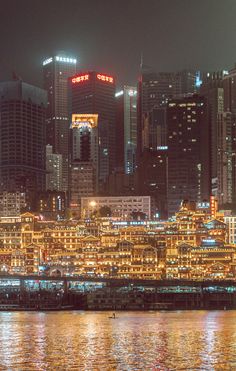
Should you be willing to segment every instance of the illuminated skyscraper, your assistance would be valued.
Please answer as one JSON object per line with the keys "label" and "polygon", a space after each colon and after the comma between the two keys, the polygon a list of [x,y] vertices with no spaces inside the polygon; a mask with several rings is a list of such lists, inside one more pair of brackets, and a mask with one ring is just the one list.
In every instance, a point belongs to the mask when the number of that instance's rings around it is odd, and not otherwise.
{"label": "illuminated skyscraper", "polygon": [[72,114],[71,134],[71,157],[70,180],[70,206],[75,215],[80,215],[80,203],[81,197],[89,196],[93,196],[97,193],[98,177],[98,114]]}
{"label": "illuminated skyscraper", "polygon": [[218,141],[219,137],[218,128],[218,117],[220,114],[221,118],[224,111],[224,98],[223,81],[224,71],[220,72],[208,73],[204,79],[202,84],[200,88],[200,94],[206,97],[208,102],[210,118],[211,132],[211,174],[212,178],[217,178],[218,169],[218,158],[217,160],[218,152]]}
{"label": "illuminated skyscraper", "polygon": [[60,191],[62,188],[62,155],[60,154],[56,154],[52,152],[52,146],[47,144],[46,149],[46,190],[56,191]]}
{"label": "illuminated skyscraper", "polygon": [[117,111],[116,120],[117,154],[116,166],[120,166],[124,170],[126,174],[130,174],[134,172],[135,168],[136,151],[137,139],[137,89],[133,87],[128,86],[124,86],[123,90],[116,93],[116,113]]}
{"label": "illuminated skyscraper", "polygon": [[228,112],[224,112],[220,114],[219,113],[217,122],[218,126],[217,155],[217,198],[220,205],[229,204],[235,201],[235,154],[234,150],[235,128],[235,121],[236,117],[234,113]]}
{"label": "illuminated skyscraper", "polygon": [[98,125],[99,147],[99,181],[100,185],[104,183],[109,175],[115,167],[115,156],[116,152],[115,139],[115,82],[114,77],[99,73],[94,71],[83,73],[81,73],[72,77],[70,80],[71,108],[71,113],[96,114],[98,115]]}
{"label": "illuminated skyscraper", "polygon": [[53,153],[62,155],[62,191],[68,191],[68,175],[69,157],[68,153],[69,149],[69,129],[70,125],[68,101],[68,78],[76,73],[76,59],[71,57],[65,56],[62,52],[62,54],[51,57],[47,59],[43,62],[44,88],[48,93],[48,104],[46,117],[47,121],[47,131],[46,139],[48,144],[52,145],[53,149]]}
{"label": "illuminated skyscraper", "polygon": [[205,98],[194,94],[193,96],[180,99],[174,99],[169,102],[167,108],[167,122],[168,136],[167,140],[168,150],[168,211],[171,216],[178,210],[182,200],[187,199],[195,201],[201,201],[205,199],[209,199],[210,193],[210,183],[211,179],[210,166],[210,123],[207,102]]}
{"label": "illuminated skyscraper", "polygon": [[[152,122],[155,116],[152,112],[154,108],[164,108],[167,104],[170,99],[177,96],[182,93],[181,86],[181,73],[162,72],[158,73],[148,71],[141,71],[138,88],[138,126],[137,149],[137,153],[138,157],[141,156],[142,149],[143,145],[143,135],[144,125],[148,126],[148,131],[151,132],[151,127],[155,127],[155,123]],[[162,143],[158,145],[165,145],[165,142]]]}
{"label": "illuminated skyscraper", "polygon": [[0,82],[0,136],[1,140],[0,153],[0,187],[2,191],[14,191],[25,192],[32,195],[35,192],[44,190],[45,186],[45,114],[47,102],[47,95],[46,91],[34,86],[25,83],[21,81]]}

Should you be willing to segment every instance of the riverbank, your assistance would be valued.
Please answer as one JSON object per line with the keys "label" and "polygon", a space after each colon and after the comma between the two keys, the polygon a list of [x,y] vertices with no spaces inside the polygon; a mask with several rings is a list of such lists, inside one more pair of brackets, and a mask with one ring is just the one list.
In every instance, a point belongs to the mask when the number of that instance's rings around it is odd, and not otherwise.
{"label": "riverbank", "polygon": [[201,292],[171,292],[144,291],[132,290],[126,291],[109,287],[90,292],[83,293],[73,292],[64,293],[59,296],[46,290],[36,293],[28,293],[22,296],[17,295],[5,297],[0,296],[0,311],[51,311],[74,310],[112,310],[119,310],[123,311],[130,310],[142,310],[146,311],[155,310],[195,310],[204,309],[208,310],[213,309],[236,309],[236,292],[211,292],[207,291]]}

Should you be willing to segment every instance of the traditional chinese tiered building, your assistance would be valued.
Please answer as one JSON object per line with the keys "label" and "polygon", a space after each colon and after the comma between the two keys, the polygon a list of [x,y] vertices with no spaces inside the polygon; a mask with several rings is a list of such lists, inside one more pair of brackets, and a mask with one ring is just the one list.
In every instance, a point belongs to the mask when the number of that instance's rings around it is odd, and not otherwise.
{"label": "traditional chinese tiered building", "polygon": [[212,211],[208,203],[199,204],[184,202],[175,217],[166,222],[139,221],[135,222],[118,222],[108,218],[89,221],[45,221],[30,213],[26,213],[17,218],[0,218],[0,273],[41,274],[65,274],[98,277],[129,278],[159,279],[163,278],[176,279],[221,279],[234,278],[236,274],[236,245],[228,243],[228,237],[226,225],[221,214]]}

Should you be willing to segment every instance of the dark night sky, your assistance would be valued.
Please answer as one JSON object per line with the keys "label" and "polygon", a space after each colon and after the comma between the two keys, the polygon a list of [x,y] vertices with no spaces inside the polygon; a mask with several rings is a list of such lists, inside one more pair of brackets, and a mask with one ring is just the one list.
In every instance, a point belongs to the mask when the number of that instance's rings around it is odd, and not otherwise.
{"label": "dark night sky", "polygon": [[42,77],[41,64],[43,59],[60,50],[65,50],[70,54],[78,57],[81,69],[96,69],[102,72],[113,73],[117,76],[120,83],[135,83],[138,72],[141,52],[144,56],[144,63],[151,65],[158,71],[164,71],[179,70],[190,67],[207,70],[227,69],[233,67],[236,57],[236,0],[0,0],[0,46],[1,50],[0,65],[0,80],[5,80],[11,77],[11,71],[16,71],[25,81],[41,85]]}

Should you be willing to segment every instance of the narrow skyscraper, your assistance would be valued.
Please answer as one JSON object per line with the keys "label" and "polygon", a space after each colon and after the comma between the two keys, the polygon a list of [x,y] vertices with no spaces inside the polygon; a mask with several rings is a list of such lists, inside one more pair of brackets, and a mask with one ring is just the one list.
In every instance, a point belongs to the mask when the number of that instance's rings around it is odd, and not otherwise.
{"label": "narrow skyscraper", "polygon": [[46,140],[46,144],[52,145],[53,153],[62,155],[62,191],[68,191],[68,178],[69,156],[68,152],[69,150],[69,129],[70,125],[68,101],[68,78],[76,73],[76,66],[77,60],[74,58],[66,56],[64,52],[46,59],[43,63],[44,88],[48,93],[48,103],[46,117],[47,121]]}
{"label": "narrow skyscraper", "polygon": [[124,86],[123,90],[116,93],[116,136],[117,140],[116,144],[117,156],[116,167],[120,167],[126,174],[132,174],[135,170],[136,157],[137,135],[137,89],[133,87],[129,86]]}

